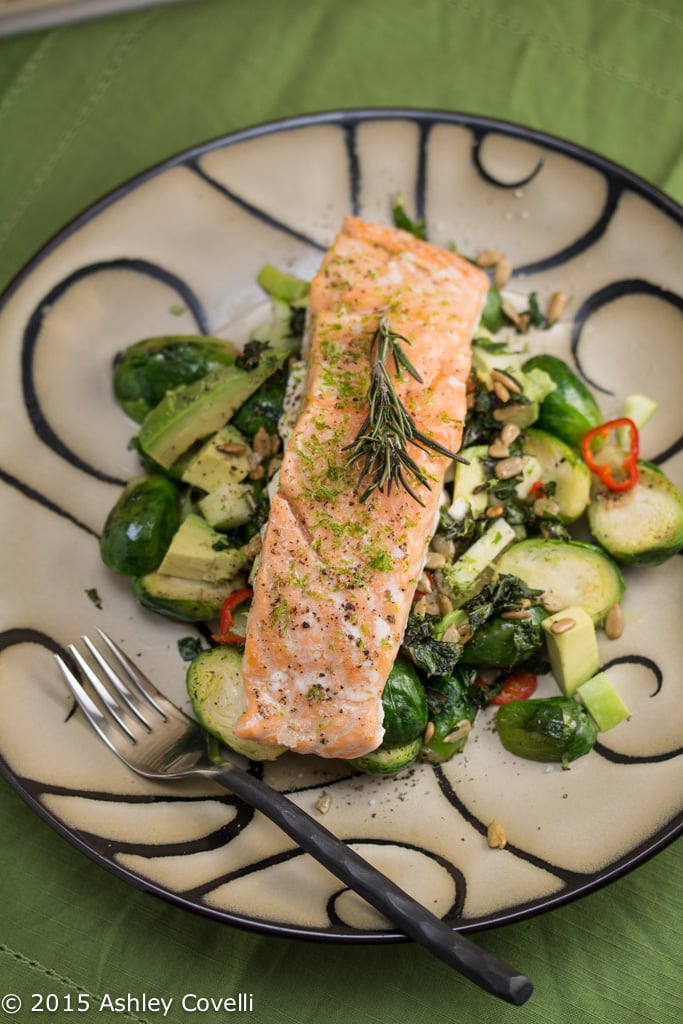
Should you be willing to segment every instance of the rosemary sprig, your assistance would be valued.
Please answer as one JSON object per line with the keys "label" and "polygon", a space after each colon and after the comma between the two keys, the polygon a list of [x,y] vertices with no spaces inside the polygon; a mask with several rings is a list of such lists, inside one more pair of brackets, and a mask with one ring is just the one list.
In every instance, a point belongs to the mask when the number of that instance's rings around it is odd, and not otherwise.
{"label": "rosemary sprig", "polygon": [[421,431],[397,394],[386,364],[389,359],[393,360],[396,376],[400,381],[404,370],[419,383],[424,382],[399,343],[411,345],[408,339],[392,330],[386,317],[381,317],[370,344],[371,377],[367,395],[368,413],[354,441],[344,449],[350,451],[349,464],[360,462],[359,485],[369,477],[369,482],[359,499],[363,503],[376,490],[390,495],[393,487],[402,488],[424,508],[424,503],[412,488],[416,483],[431,489],[427,475],[406,449],[409,442],[424,451],[430,450],[460,461],[464,460]]}

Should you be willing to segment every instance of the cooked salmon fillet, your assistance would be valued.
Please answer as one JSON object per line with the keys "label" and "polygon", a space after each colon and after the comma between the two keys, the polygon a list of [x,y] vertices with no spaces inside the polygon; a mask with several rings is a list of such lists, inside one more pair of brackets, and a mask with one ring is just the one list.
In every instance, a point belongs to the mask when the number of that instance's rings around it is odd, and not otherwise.
{"label": "cooked salmon fillet", "polygon": [[415,238],[408,232],[348,217],[312,282],[310,300],[308,372],[300,415],[285,452],[265,534],[248,623],[242,671],[248,704],[235,729],[236,735],[330,758],[355,758],[378,748],[383,738],[381,695],[398,650],[437,517],[448,457],[409,446],[410,452],[429,478],[431,488],[415,485],[424,508],[404,490],[373,494],[361,503],[357,465],[349,465],[349,450],[366,416],[370,371],[369,346],[381,316],[412,344],[403,347],[423,380],[422,384],[406,374],[394,380],[397,392],[420,429],[452,452],[459,449],[466,408],[465,387],[470,368],[470,342],[490,284],[484,273],[456,254]]}

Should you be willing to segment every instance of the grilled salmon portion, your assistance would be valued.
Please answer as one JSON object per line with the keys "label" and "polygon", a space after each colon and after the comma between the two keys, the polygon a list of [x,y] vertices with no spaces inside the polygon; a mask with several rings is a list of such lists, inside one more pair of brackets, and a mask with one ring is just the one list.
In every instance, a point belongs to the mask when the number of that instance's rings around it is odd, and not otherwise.
{"label": "grilled salmon portion", "polygon": [[301,413],[285,453],[265,532],[248,625],[242,671],[248,704],[234,731],[240,736],[330,758],[353,758],[377,749],[383,738],[381,695],[398,650],[437,517],[448,457],[409,445],[409,451],[429,479],[429,487],[411,483],[423,506],[405,490],[393,488],[390,494],[376,490],[363,502],[358,465],[349,465],[350,450],[367,414],[371,341],[381,317],[411,344],[403,348],[423,380],[392,376],[397,392],[420,430],[453,452],[459,449],[466,408],[465,386],[470,367],[470,342],[490,284],[483,272],[455,254],[415,238],[408,232],[348,217],[311,284],[308,371]]}

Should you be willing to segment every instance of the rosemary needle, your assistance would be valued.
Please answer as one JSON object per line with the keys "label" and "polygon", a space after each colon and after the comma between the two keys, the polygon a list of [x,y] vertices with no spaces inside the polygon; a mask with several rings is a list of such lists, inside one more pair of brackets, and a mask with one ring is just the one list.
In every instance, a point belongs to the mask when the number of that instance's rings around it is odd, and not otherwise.
{"label": "rosemary needle", "polygon": [[390,495],[393,487],[404,489],[420,505],[425,506],[413,488],[417,484],[431,489],[427,475],[406,449],[409,443],[424,451],[430,450],[460,461],[466,461],[419,430],[397,393],[386,365],[388,359],[393,360],[397,378],[401,380],[403,370],[421,384],[422,379],[399,343],[411,344],[409,340],[391,329],[387,318],[381,317],[370,344],[371,377],[367,395],[368,413],[354,441],[344,449],[350,451],[349,464],[360,463],[359,486],[367,479],[367,485],[360,498],[362,503],[376,490]]}

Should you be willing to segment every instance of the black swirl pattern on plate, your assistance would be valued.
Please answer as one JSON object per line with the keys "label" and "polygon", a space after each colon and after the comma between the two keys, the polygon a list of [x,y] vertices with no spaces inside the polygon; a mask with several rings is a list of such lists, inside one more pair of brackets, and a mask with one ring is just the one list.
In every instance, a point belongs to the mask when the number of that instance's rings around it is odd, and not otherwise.
{"label": "black swirl pattern on plate", "polygon": [[[471,812],[465,803],[460,799],[443,769],[435,765],[434,770],[440,790],[450,805],[454,807],[462,818],[466,821],[483,837],[487,837],[488,825]],[[546,860],[507,842],[505,849],[508,853],[530,864],[559,878],[567,885],[575,884],[586,877],[584,873],[571,871],[557,866]]]}
{"label": "black swirl pattern on plate", "polygon": [[357,144],[357,123],[350,122],[343,126],[344,139],[347,156],[347,169],[350,191],[350,199],[351,211],[354,215],[358,215],[360,210],[360,203],[359,199],[361,186],[361,175]]}
{"label": "black swirl pattern on plate", "polygon": [[[613,176],[604,175],[606,194],[604,205],[593,225],[572,242],[553,254],[513,268],[513,278],[544,272],[569,261],[589,249],[604,235],[617,208],[623,189],[622,183]],[[471,160],[481,179],[493,188],[513,191],[531,185],[543,170],[546,161],[541,155],[530,173],[515,181],[502,181],[486,168],[483,147],[486,139],[493,135],[520,137],[518,132],[501,132],[500,129],[483,126],[472,128]],[[421,160],[426,163],[428,132],[437,122],[429,124],[420,121],[421,137],[420,148]],[[418,194],[416,205],[419,218],[424,218],[425,197],[423,180],[422,194]]]}
{"label": "black swirl pattern on plate", "polygon": [[570,261],[588,250],[605,234],[616,211],[623,188],[620,183],[607,176],[605,180],[606,186],[606,196],[602,210],[592,226],[573,242],[557,252],[547,257],[514,268],[513,277],[521,277],[546,271]]}
{"label": "black swirl pattern on plate", "polygon": [[326,246],[302,232],[280,220],[244,199],[211,176],[202,166],[199,157],[186,160],[186,166],[213,189],[246,212],[256,220],[272,228],[321,252],[325,252]]}
{"label": "black swirl pattern on plate", "polygon": [[[611,748],[608,743],[598,741],[594,749],[596,753],[612,763],[626,765],[654,764],[668,761],[683,755],[683,745],[668,751],[643,755],[624,754]],[[648,670],[654,680],[654,689],[649,698],[656,698],[662,690],[664,683],[664,677],[661,669],[653,659],[635,654],[630,654],[611,659],[603,665],[604,672],[619,664],[640,665]]]}
{"label": "black swirl pattern on plate", "polygon": [[209,334],[209,327],[207,317],[201,303],[189,285],[162,267],[145,260],[129,258],[121,258],[89,264],[77,269],[53,287],[39,303],[30,316],[24,331],[21,359],[21,374],[25,406],[36,436],[56,455],[88,475],[104,482],[122,485],[123,481],[104,472],[83,459],[63,442],[50,424],[42,408],[34,372],[34,363],[44,319],[56,302],[74,285],[93,275],[105,272],[121,270],[143,275],[162,283],[173,289],[191,313],[200,333]]}
{"label": "black swirl pattern on plate", "polygon": [[[438,854],[411,843],[403,841],[399,843],[394,841],[362,838],[364,839],[346,839],[347,843],[361,847],[375,847],[388,846],[415,852],[427,857],[439,866],[451,880],[454,886],[455,898],[453,902],[446,912],[441,915],[442,921],[454,927],[461,922],[467,893],[467,884],[465,874],[450,861]],[[327,906],[327,913],[332,924],[341,925],[346,924],[342,915],[338,913],[336,905],[340,897],[349,892],[348,888],[342,887],[330,896]]]}
{"label": "black swirl pattern on plate", "polygon": [[[584,301],[577,311],[573,320],[571,338],[571,351],[576,365],[584,380],[596,390],[604,394],[613,394],[611,390],[596,380],[590,378],[582,364],[580,349],[582,335],[588,321],[602,308],[624,297],[639,296],[648,296],[663,302],[683,313],[683,299],[681,295],[640,278],[631,278],[614,281],[594,292]],[[649,460],[659,464],[668,460],[683,448],[683,434],[668,448]]]}
{"label": "black swirl pattern on plate", "polygon": [[496,188],[515,190],[529,185],[537,176],[543,168],[545,160],[540,156],[535,166],[530,173],[517,181],[509,182],[501,181],[487,170],[482,154],[482,148],[487,138],[493,135],[500,135],[501,133],[482,128],[478,129],[475,128],[472,133],[472,146],[471,151],[472,161],[480,176],[486,183]]}
{"label": "black swirl pattern on plate", "polygon": [[15,490],[31,501],[36,502],[48,511],[62,517],[92,536],[97,538],[97,533],[66,510],[52,501],[40,492],[26,484],[13,475],[6,472],[0,467],[0,479]]}

